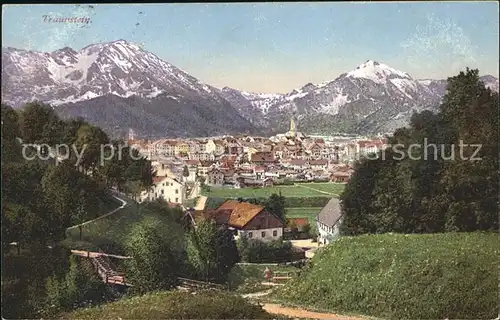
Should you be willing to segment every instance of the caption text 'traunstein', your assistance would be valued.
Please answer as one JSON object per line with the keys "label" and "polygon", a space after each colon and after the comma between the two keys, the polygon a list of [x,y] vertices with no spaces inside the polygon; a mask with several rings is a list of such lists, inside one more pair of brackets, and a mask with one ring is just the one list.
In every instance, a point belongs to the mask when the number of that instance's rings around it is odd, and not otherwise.
{"label": "caption text 'traunstein'", "polygon": [[54,17],[47,15],[43,15],[42,17],[42,21],[48,23],[78,23],[87,24],[91,23],[91,21],[89,17]]}

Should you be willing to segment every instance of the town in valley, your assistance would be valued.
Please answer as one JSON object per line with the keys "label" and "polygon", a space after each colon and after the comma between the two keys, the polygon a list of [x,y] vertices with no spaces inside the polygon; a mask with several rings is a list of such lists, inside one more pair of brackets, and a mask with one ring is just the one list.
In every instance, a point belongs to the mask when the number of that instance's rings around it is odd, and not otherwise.
{"label": "town in valley", "polygon": [[27,4],[2,6],[1,175],[2,319],[310,319],[351,320],[388,319],[500,319],[498,264],[499,251],[499,38],[499,3],[490,1],[456,2],[318,2],[118,4]]}

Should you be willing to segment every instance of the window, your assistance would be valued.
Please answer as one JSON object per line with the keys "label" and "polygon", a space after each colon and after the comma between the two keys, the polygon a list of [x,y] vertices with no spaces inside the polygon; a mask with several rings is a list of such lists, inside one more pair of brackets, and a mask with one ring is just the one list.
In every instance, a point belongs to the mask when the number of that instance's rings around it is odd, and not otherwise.
{"label": "window", "polygon": [[178,203],[178,198],[175,198],[175,202]]}
{"label": "window", "polygon": [[162,188],[161,192],[162,196],[164,194],[164,190]]}
{"label": "window", "polygon": [[273,233],[273,237],[276,237],[277,235],[277,230],[274,230]]}
{"label": "window", "polygon": [[266,232],[264,231],[261,232],[261,237],[264,238],[266,234]]}
{"label": "window", "polygon": [[176,188],[175,193],[178,194],[178,189],[177,190]]}
{"label": "window", "polygon": [[252,232],[249,232],[248,235],[249,238],[252,238],[253,234]]}

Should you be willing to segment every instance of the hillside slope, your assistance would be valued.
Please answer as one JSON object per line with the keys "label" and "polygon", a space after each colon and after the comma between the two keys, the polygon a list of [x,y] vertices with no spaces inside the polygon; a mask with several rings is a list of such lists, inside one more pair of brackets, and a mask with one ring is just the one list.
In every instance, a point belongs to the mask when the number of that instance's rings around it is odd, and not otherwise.
{"label": "hillside slope", "polygon": [[358,314],[393,319],[442,319],[446,318],[465,319],[492,319],[498,316],[499,305],[498,294],[498,264],[499,252],[498,245],[500,238],[498,234],[476,233],[449,233],[445,234],[407,235],[398,234],[368,235],[354,237],[344,237],[317,252],[311,263],[298,278],[292,280],[275,294],[275,298],[306,307],[322,309],[345,314]]}
{"label": "hillside slope", "polygon": [[260,307],[251,304],[240,297],[233,295],[222,293],[213,293],[205,292],[194,295],[188,293],[178,292],[159,292],[130,298],[126,298],[115,302],[92,308],[84,309],[61,315],[60,319],[76,319],[80,320],[101,319],[277,319],[266,312]]}

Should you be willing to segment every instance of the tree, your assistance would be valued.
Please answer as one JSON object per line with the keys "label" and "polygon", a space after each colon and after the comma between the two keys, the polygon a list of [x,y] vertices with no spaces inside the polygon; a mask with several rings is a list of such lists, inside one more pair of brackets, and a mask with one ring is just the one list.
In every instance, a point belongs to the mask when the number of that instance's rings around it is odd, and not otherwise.
{"label": "tree", "polygon": [[[46,171],[41,181],[41,187],[43,191],[46,202],[51,209],[48,217],[50,222],[48,232],[54,241],[58,241],[64,239],[65,235],[65,229],[74,224],[82,222],[86,217],[77,213],[84,213],[98,206],[98,198],[102,191],[96,184],[90,181],[88,177],[77,171],[75,167],[69,162],[64,162],[59,165],[50,167]],[[83,212],[81,206],[83,202],[85,206]],[[78,199],[79,196],[85,199]]]}
{"label": "tree", "polygon": [[21,154],[21,148],[17,138],[20,137],[18,113],[10,107],[6,105],[2,104],[1,107],[1,118],[2,120],[1,124],[2,128],[1,137],[1,150],[2,154],[1,161],[6,162],[20,161],[22,157]]}
{"label": "tree", "polygon": [[106,285],[96,276],[92,267],[89,261],[83,261],[73,255],[70,259],[69,271],[62,277],[53,276],[48,278],[46,282],[47,302],[47,310],[49,314],[54,314],[62,310],[69,310],[83,306],[91,305],[105,300],[108,295]]}
{"label": "tree", "polygon": [[78,164],[83,167],[85,171],[96,168],[99,164],[101,160],[103,155],[101,155],[102,146],[109,143],[109,139],[105,132],[101,129],[97,127],[88,124],[84,124],[79,127],[76,133],[75,146],[79,152],[83,152],[81,161],[82,162]]}
{"label": "tree", "polygon": [[232,268],[239,260],[239,256],[238,251],[234,237],[231,231],[225,228],[218,228],[213,220],[204,220],[197,224],[196,228],[188,233],[188,244],[187,248],[188,260],[198,276],[206,281],[213,281],[222,282],[226,280],[229,273]]}
{"label": "tree", "polygon": [[177,258],[174,250],[169,246],[173,245],[168,236],[159,232],[154,226],[147,223],[141,223],[133,229],[127,242],[126,253],[133,258],[127,261],[127,279],[134,285],[133,291],[137,293],[144,293],[159,290],[167,290],[175,287],[177,283],[177,271],[179,262]]}
{"label": "tree", "polygon": [[189,178],[190,173],[187,165],[184,165],[183,170],[183,177],[187,178],[188,176]]}
{"label": "tree", "polygon": [[[478,70],[468,70],[448,79],[447,92],[437,114],[427,111],[412,115],[409,128],[398,129],[389,139],[390,144],[403,146],[398,153],[393,149],[380,154],[376,160],[362,159],[355,167],[355,171],[341,196],[344,219],[340,229],[343,234],[350,235],[365,233],[399,232],[408,233],[498,230],[498,147],[499,103],[498,94],[486,89],[479,79]],[[420,149],[410,149],[410,145],[419,145]],[[472,155],[481,160],[474,162]]]}
{"label": "tree", "polygon": [[51,145],[58,143],[60,136],[60,129],[62,123],[53,108],[49,105],[38,102],[26,103],[20,113],[19,122],[20,132],[24,143],[35,143],[39,144],[43,143],[47,143]]}
{"label": "tree", "polygon": [[264,203],[266,210],[267,210],[272,213],[279,219],[283,222],[285,222],[286,218],[285,200],[284,196],[273,193]]}

